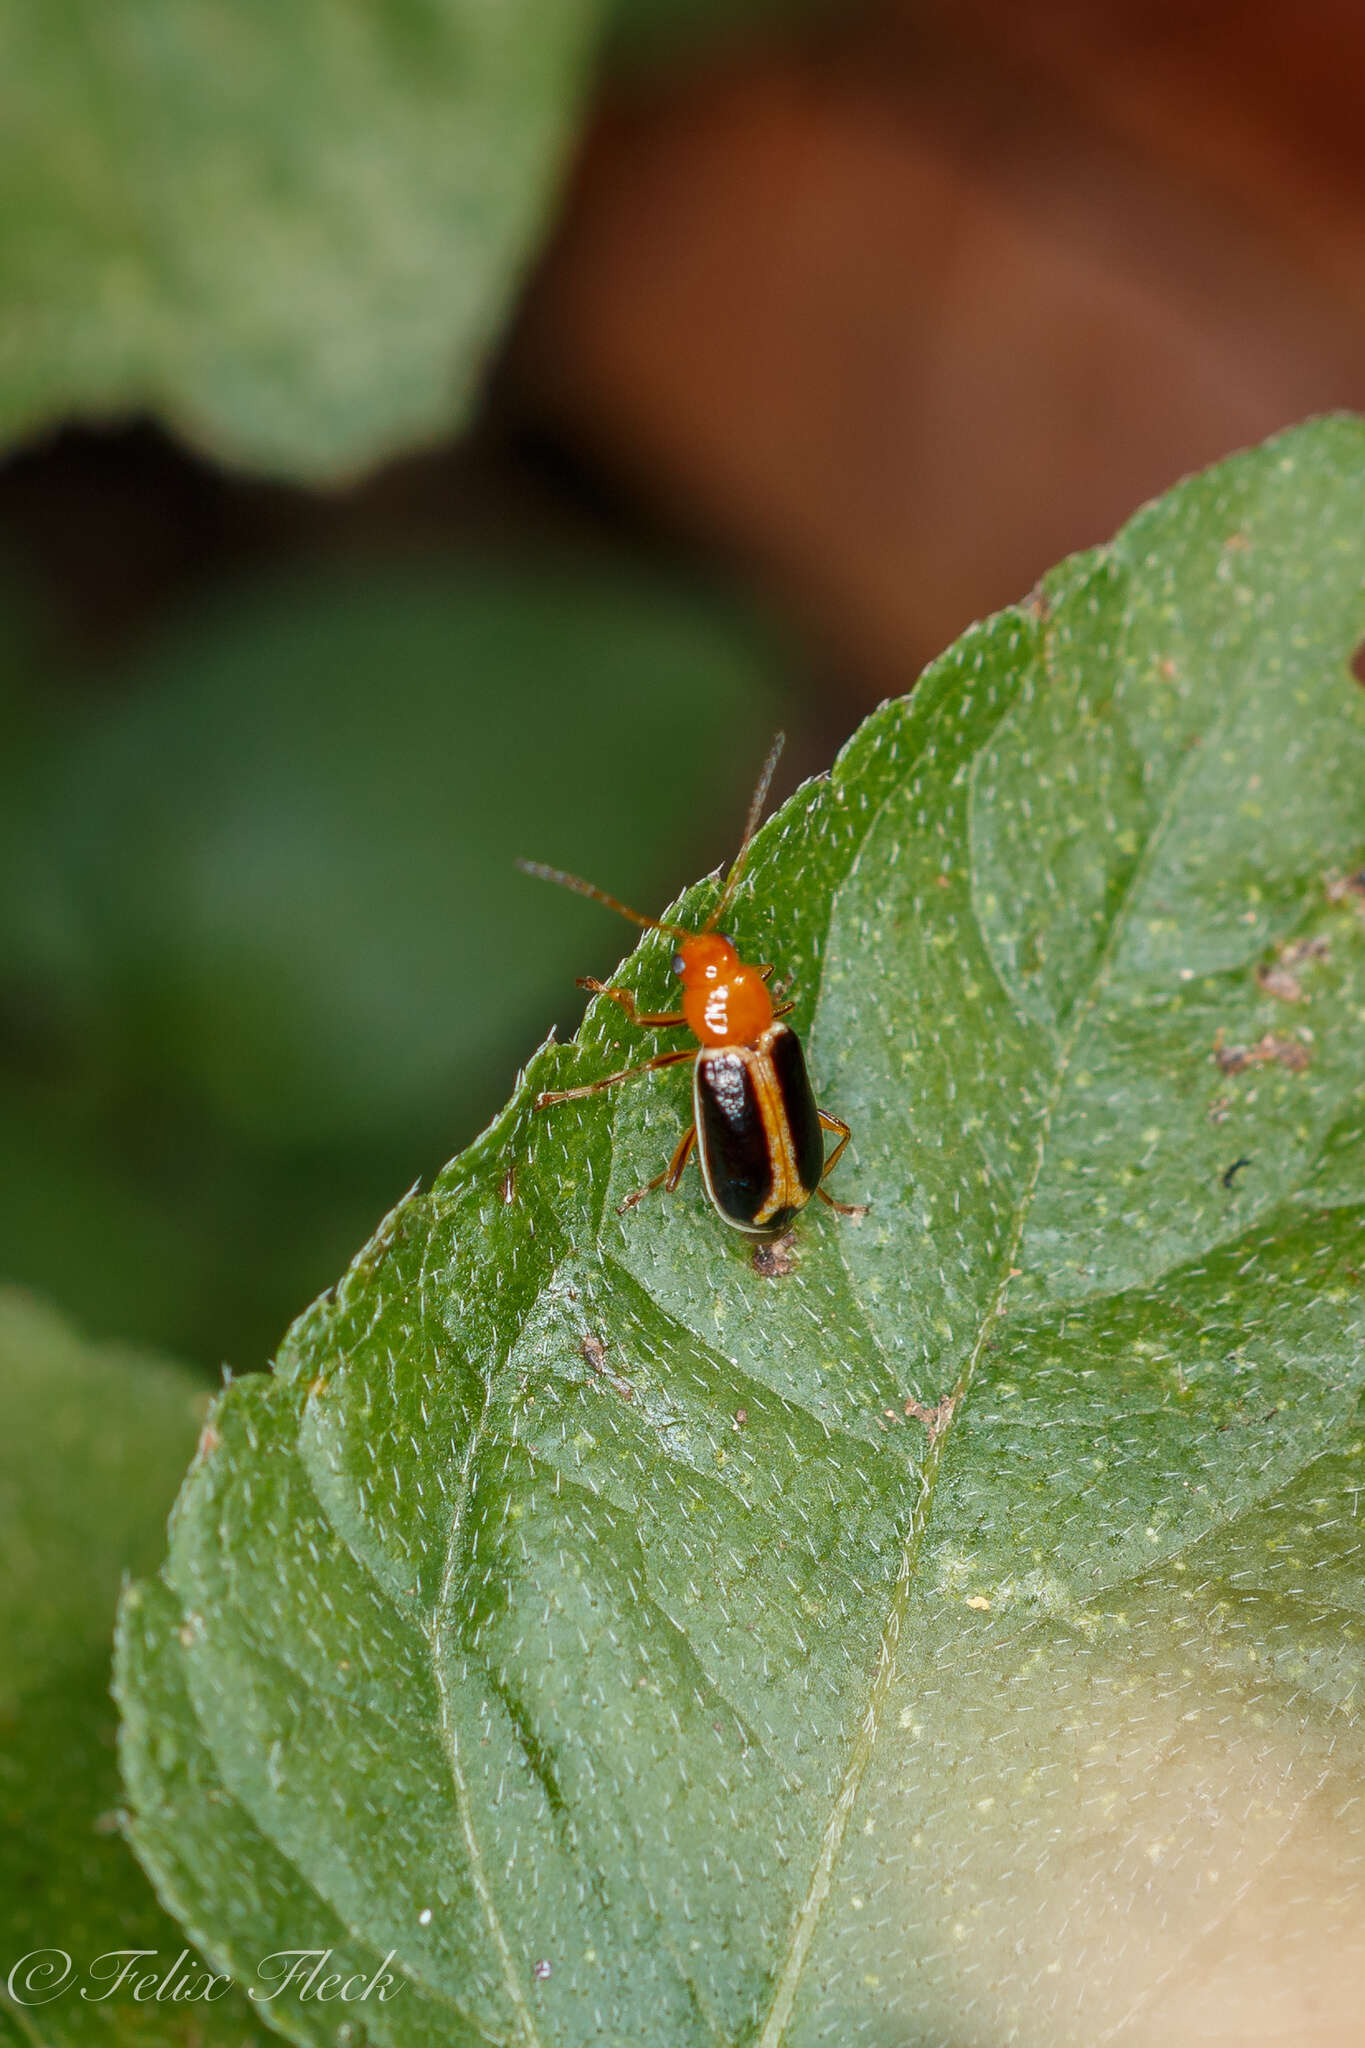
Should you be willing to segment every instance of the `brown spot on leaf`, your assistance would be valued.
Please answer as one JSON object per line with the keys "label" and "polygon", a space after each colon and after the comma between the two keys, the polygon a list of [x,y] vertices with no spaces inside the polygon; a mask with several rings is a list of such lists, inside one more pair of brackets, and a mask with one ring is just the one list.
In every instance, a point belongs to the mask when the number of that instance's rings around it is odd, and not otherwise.
{"label": "brown spot on leaf", "polygon": [[1362,641],[1356,648],[1350,660],[1349,666],[1352,677],[1359,684],[1365,687],[1365,641]]}
{"label": "brown spot on leaf", "polygon": [[1354,900],[1365,901],[1365,868],[1346,875],[1333,872],[1324,877],[1324,887],[1328,902],[1337,903]]}
{"label": "brown spot on leaf", "polygon": [[1292,1003],[1302,1002],[1304,993],[1300,982],[1285,965],[1263,966],[1256,969],[1256,981],[1262,991],[1281,1001]]}
{"label": "brown spot on leaf", "polygon": [[1279,957],[1282,964],[1289,966],[1296,965],[1309,960],[1328,960],[1331,953],[1331,941],[1325,934],[1286,943],[1281,949]]}
{"label": "brown spot on leaf", "polygon": [[1210,1057],[1221,1073],[1234,1074],[1254,1068],[1277,1063],[1290,1071],[1299,1072],[1306,1070],[1311,1063],[1310,1049],[1301,1041],[1267,1031],[1254,1045],[1224,1045],[1220,1030]]}

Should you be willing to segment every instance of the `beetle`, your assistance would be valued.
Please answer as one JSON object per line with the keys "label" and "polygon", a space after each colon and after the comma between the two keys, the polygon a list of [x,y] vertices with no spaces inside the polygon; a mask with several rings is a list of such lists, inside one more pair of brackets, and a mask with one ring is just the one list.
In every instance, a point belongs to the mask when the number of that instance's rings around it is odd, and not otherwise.
{"label": "beetle", "polygon": [[[678,941],[671,964],[683,987],[679,1012],[641,1012],[631,991],[585,977],[577,985],[617,1002],[632,1024],[653,1029],[688,1028],[699,1045],[673,1049],[580,1087],[542,1092],[535,1100],[536,1110],[587,1097],[640,1075],[686,1061],[693,1062],[693,1117],[665,1171],[622,1203],[623,1212],[661,1184],[667,1193],[676,1189],[694,1148],[707,1195],[723,1222],[752,1237],[780,1235],[814,1195],[843,1215],[861,1216],[863,1209],[836,1201],[822,1185],[851,1139],[850,1126],[817,1107],[799,1036],[783,1019],[796,1006],[774,1003],[768,984],[773,968],[744,962],[731,939],[715,929],[735,895],[784,740],[777,734],[752,797],[741,842],[716,906],[696,933],[637,912],[582,878],[542,864],[519,859],[521,870],[602,903],[644,929],[665,931]],[[825,1157],[825,1132],[838,1135],[834,1150]]]}

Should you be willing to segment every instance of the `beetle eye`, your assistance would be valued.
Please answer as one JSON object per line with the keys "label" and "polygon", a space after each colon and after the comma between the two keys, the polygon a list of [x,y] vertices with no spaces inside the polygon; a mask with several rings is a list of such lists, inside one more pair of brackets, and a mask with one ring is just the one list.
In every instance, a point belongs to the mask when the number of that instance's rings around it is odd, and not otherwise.
{"label": "beetle eye", "polygon": [[678,976],[683,975],[685,963],[681,951],[675,951],[672,957],[671,965],[673,973]]}

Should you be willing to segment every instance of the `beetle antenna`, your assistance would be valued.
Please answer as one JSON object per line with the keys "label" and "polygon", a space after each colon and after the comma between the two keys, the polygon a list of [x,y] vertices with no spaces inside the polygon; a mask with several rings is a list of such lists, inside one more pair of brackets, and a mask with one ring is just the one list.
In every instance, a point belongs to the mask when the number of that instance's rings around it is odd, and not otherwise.
{"label": "beetle antenna", "polygon": [[785,732],[779,731],[774,738],[753,794],[739,848],[727,875],[721,896],[702,928],[704,932],[713,929],[732,900],[741,877],[751,843],[760,821],[773,775],[785,743]]}
{"label": "beetle antenna", "polygon": [[601,889],[580,877],[542,863],[534,862],[518,857],[514,863],[520,870],[532,876],[567,888],[616,912],[639,927],[649,930],[660,930],[680,938],[693,936],[685,929],[639,913]]}

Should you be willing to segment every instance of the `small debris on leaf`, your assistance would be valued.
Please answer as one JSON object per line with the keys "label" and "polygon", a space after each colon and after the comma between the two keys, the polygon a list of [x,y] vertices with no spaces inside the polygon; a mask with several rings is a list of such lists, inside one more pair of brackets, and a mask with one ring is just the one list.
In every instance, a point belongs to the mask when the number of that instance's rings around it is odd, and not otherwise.
{"label": "small debris on leaf", "polygon": [[796,1261],[794,1254],[795,1234],[789,1231],[774,1241],[756,1244],[751,1261],[755,1272],[766,1278],[784,1277],[795,1269]]}
{"label": "small debris on leaf", "polygon": [[1235,1178],[1239,1171],[1253,1163],[1250,1157],[1243,1156],[1234,1160],[1224,1171],[1220,1177],[1222,1186],[1230,1191],[1233,1187]]}
{"label": "small debris on leaf", "polygon": [[903,1415],[920,1421],[926,1428],[929,1442],[931,1446],[951,1421],[957,1402],[957,1392],[950,1392],[931,1406],[923,1403],[912,1397],[905,1399]]}
{"label": "small debris on leaf", "polygon": [[633,1386],[610,1370],[605,1362],[607,1347],[601,1338],[589,1332],[582,1339],[580,1345],[581,1354],[591,1370],[603,1377],[623,1400],[632,1402],[634,1395]]}

